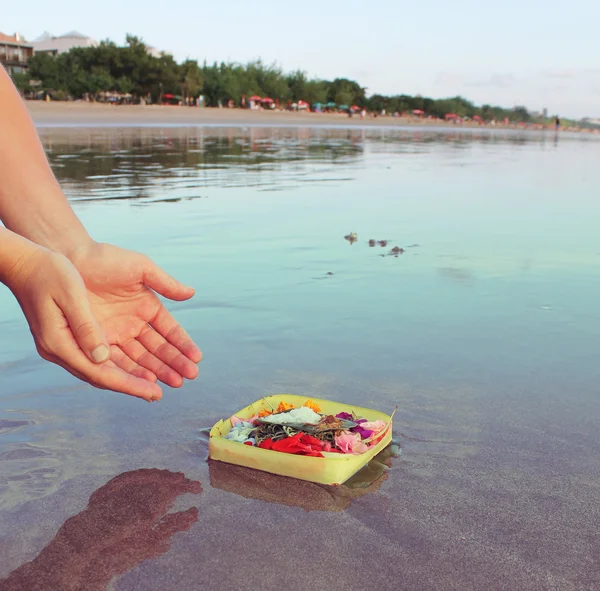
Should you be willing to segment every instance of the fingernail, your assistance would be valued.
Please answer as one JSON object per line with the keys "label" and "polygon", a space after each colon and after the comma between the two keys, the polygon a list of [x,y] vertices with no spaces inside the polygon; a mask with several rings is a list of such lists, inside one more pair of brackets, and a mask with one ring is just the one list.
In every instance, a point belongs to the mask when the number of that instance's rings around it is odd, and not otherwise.
{"label": "fingernail", "polygon": [[91,354],[92,360],[96,363],[101,363],[105,361],[109,358],[109,351],[107,347],[103,344],[101,344],[94,349]]}

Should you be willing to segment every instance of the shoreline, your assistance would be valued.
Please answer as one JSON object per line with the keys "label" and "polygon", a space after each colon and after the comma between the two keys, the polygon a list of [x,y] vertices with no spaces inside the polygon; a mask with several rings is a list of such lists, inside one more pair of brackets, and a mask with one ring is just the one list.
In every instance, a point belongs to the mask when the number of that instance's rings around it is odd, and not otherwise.
{"label": "shoreline", "polygon": [[[254,127],[328,127],[361,128],[367,127],[382,128],[440,128],[458,130],[465,129],[478,130],[556,131],[552,128],[541,125],[499,124],[493,125],[470,122],[458,124],[436,119],[422,119],[415,117],[367,117],[363,120],[357,115],[350,118],[346,114],[279,111],[252,111],[247,109],[207,108],[153,105],[111,105],[100,103],[25,101],[28,109],[37,127],[46,128],[73,127],[153,127],[161,126],[176,127],[198,126],[213,127],[241,126]],[[562,128],[560,132],[600,133],[600,130],[587,130],[575,128]]]}

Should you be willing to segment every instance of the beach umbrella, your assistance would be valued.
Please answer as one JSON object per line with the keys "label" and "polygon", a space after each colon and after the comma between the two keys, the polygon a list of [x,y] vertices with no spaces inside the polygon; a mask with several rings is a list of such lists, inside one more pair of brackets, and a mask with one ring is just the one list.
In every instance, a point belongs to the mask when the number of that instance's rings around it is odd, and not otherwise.
{"label": "beach umbrella", "polygon": [[255,102],[259,102],[263,100],[260,96],[256,95],[252,95],[248,100],[255,101]]}
{"label": "beach umbrella", "polygon": [[415,109],[414,111],[413,109],[413,114],[416,115],[424,115],[424,111],[419,109]]}
{"label": "beach umbrella", "polygon": [[339,108],[341,110],[348,110],[348,105],[342,104],[344,105],[339,105],[338,109]]}
{"label": "beach umbrella", "polygon": [[268,97],[264,97],[263,99],[262,97],[262,102],[265,103],[272,103],[275,101],[272,98]]}
{"label": "beach umbrella", "polygon": [[446,119],[455,119],[459,117],[456,114],[452,113],[447,113],[445,116]]}

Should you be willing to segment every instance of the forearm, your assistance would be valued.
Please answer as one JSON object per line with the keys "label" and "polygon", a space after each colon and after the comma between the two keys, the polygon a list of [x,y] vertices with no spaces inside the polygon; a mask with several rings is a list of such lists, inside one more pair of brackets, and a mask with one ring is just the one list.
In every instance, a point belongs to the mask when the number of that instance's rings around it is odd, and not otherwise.
{"label": "forearm", "polygon": [[25,105],[5,70],[0,65],[0,218],[6,227],[18,234],[52,250],[68,255],[69,251],[89,239],[87,232],[73,211],[62,191],[49,165],[34,125]]}

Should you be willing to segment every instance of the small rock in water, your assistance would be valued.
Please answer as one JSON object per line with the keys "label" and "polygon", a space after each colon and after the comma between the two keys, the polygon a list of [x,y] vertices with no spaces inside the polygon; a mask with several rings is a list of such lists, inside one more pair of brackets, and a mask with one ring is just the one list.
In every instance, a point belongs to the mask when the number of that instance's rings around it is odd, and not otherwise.
{"label": "small rock in water", "polygon": [[400,254],[404,253],[404,249],[397,246],[392,248],[389,254],[394,256],[396,257]]}
{"label": "small rock in water", "polygon": [[352,244],[353,243],[357,241],[357,234],[354,232],[352,232],[347,235],[344,238]]}
{"label": "small rock in water", "polygon": [[330,276],[334,275],[334,273],[332,272],[327,272],[327,275]]}
{"label": "small rock in water", "polygon": [[379,246],[384,247],[386,247],[388,242],[387,240],[381,240],[379,241],[378,242]]}
{"label": "small rock in water", "polygon": [[373,239],[370,239],[368,243],[369,245],[369,247],[374,247],[376,243],[377,242]]}

